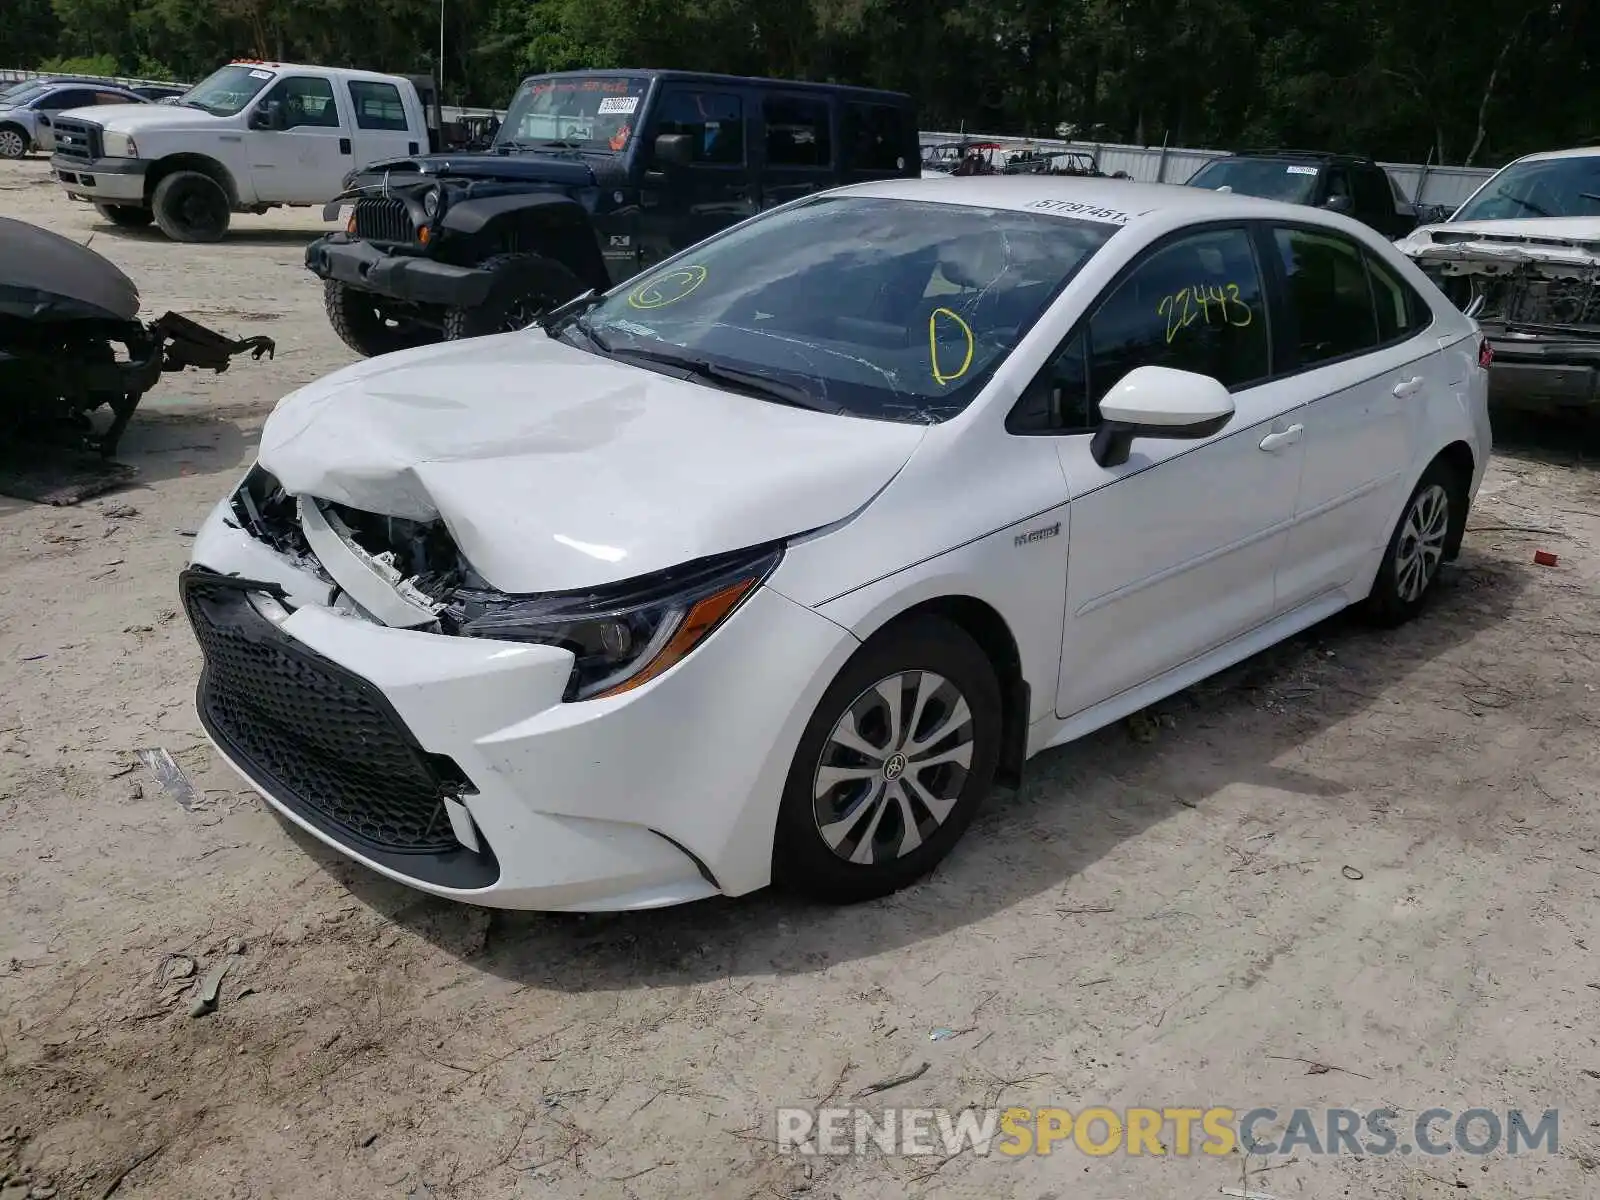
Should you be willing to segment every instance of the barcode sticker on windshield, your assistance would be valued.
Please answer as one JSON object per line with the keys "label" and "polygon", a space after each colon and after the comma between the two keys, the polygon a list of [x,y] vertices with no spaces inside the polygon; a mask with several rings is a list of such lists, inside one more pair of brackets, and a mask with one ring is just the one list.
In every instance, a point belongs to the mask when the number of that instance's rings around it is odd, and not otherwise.
{"label": "barcode sticker on windshield", "polygon": [[639,97],[629,95],[627,96],[613,96],[602,99],[598,108],[598,114],[633,114],[636,110]]}
{"label": "barcode sticker on windshield", "polygon": [[1317,168],[1310,166],[1292,165],[1287,167],[1287,173],[1299,175],[1311,175],[1313,176],[1317,174]]}
{"label": "barcode sticker on windshield", "polygon": [[272,72],[258,69],[252,69],[249,73],[250,77],[257,79],[270,79],[273,77]]}

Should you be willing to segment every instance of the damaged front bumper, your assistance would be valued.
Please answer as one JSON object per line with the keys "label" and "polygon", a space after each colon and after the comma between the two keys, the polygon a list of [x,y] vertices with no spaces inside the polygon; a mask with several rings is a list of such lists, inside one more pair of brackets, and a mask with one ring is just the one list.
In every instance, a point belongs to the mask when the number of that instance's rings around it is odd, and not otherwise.
{"label": "damaged front bumper", "polygon": [[1449,241],[1403,242],[1399,245],[1440,287],[1455,304],[1477,320],[1495,355],[1490,370],[1490,398],[1500,408],[1586,409],[1600,404],[1600,248],[1593,244],[1518,237],[1475,237]]}
{"label": "damaged front bumper", "polygon": [[[573,703],[564,699],[575,658],[565,648],[426,631],[416,594],[377,595],[383,555],[352,572],[358,551],[326,543],[341,536],[332,523],[271,545],[244,529],[231,502],[223,502],[202,526],[183,583],[184,605],[206,658],[196,706],[217,751],[283,816],[329,845],[392,879],[440,896],[494,907],[578,911],[640,909],[753,890],[769,882],[775,813],[795,747],[818,693],[856,643],[844,629],[766,588],[759,588],[692,654],[663,675],[619,696]],[[381,621],[352,592],[387,610]]]}
{"label": "damaged front bumper", "polygon": [[422,256],[396,252],[343,233],[331,233],[309,244],[304,257],[307,269],[325,281],[335,281],[360,290],[411,303],[473,308],[486,303],[493,281],[491,272],[440,262]]}

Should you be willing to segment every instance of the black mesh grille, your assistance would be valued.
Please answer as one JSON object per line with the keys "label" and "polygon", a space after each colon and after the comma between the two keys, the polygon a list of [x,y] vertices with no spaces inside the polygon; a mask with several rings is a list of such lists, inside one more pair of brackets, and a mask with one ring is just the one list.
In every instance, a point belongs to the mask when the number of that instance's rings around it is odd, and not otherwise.
{"label": "black mesh grille", "polygon": [[56,140],[55,153],[65,157],[85,161],[101,157],[101,128],[93,123],[69,119],[57,118],[54,123]]}
{"label": "black mesh grille", "polygon": [[464,781],[449,760],[426,754],[416,743],[377,688],[289,638],[254,608],[245,589],[234,580],[187,571],[182,582],[183,602],[206,661],[199,689],[199,710],[207,726],[242,769],[281,802],[319,817],[355,842],[395,852],[437,853],[460,849],[442,804],[442,796],[459,790]]}
{"label": "black mesh grille", "polygon": [[415,231],[403,200],[391,198],[369,198],[358,200],[354,210],[356,236],[369,240],[409,242],[415,240]]}

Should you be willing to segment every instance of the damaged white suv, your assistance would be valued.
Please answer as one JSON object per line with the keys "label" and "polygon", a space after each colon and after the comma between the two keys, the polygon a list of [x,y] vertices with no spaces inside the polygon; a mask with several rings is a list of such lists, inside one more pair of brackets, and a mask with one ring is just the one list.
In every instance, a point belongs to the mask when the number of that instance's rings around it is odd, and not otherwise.
{"label": "damaged white suv", "polygon": [[1494,360],[1490,378],[1496,404],[1526,408],[1591,408],[1600,402],[1600,146],[1530,155],[1509,164],[1486,181],[1446,222],[1419,228],[1396,245],[1417,262],[1466,313],[1476,319],[1489,337]]}
{"label": "damaged white suv", "polygon": [[1481,335],[1380,235],[1338,215],[1214,192],[1115,181],[1019,176],[864,184],[798,200],[715,236],[602,297],[580,297],[530,330],[373,357],[285,398],[264,427],[258,463],[204,523],[180,589],[205,658],[197,709],[219,752],[288,819],[382,874],[445,897],[496,906],[575,910],[645,908],[781,883],[833,902],[883,895],[927,873],[952,849],[996,780],[1014,784],[1028,756],[1084,735],[1359,601],[1388,622],[1417,613],[1442,562],[1455,554],[1490,451]]}

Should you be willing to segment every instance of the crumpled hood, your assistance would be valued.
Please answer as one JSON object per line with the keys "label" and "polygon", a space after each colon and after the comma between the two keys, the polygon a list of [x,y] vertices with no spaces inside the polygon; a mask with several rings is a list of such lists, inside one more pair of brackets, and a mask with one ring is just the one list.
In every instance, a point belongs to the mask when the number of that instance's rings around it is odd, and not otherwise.
{"label": "crumpled hood", "polygon": [[1600,264],[1600,217],[1571,217],[1438,223],[1421,227],[1396,243],[1398,249],[1419,261],[1440,263],[1461,262],[1500,264],[1510,267],[1530,263],[1583,267]]}
{"label": "crumpled hood", "polygon": [[676,379],[570,347],[533,331],[442,344],[363,361],[285,397],[263,427],[258,461],[293,495],[309,495],[371,512],[418,520],[442,518],[462,553],[492,586],[508,592],[560,591],[597,586],[824,526],[853,514],[889,482],[926,434],[926,426],[821,414]]}

